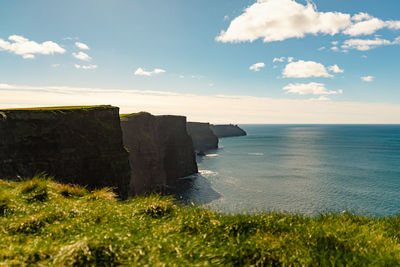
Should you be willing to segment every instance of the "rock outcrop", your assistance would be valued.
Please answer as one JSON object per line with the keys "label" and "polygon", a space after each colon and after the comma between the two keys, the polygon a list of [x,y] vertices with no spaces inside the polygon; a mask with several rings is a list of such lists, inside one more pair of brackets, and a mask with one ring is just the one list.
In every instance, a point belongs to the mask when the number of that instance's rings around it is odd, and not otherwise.
{"label": "rock outcrop", "polygon": [[187,130],[193,141],[194,147],[197,153],[202,154],[206,151],[212,149],[217,149],[218,147],[218,137],[211,131],[209,123],[192,122],[188,122],[187,125]]}
{"label": "rock outcrop", "polygon": [[123,141],[130,153],[131,176],[130,195],[135,195],[153,191],[162,191],[168,185],[172,185],[176,182],[178,178],[197,173],[197,165],[192,141],[186,130],[186,117],[178,116],[154,116],[148,113],[142,112],[141,113],[131,114],[121,116],[121,126],[123,134]]}
{"label": "rock outcrop", "polygon": [[214,134],[219,138],[226,137],[243,136],[247,135],[247,133],[237,125],[228,124],[230,125],[210,125],[210,127]]}
{"label": "rock outcrop", "polygon": [[128,152],[123,148],[119,114],[119,108],[110,106],[95,106],[93,107],[62,107],[27,109],[0,110],[0,177],[6,179],[17,179],[17,177],[31,177],[40,172],[44,172],[63,183],[71,183],[86,186],[90,189],[106,187],[113,187],[122,198],[127,198],[130,178]]}

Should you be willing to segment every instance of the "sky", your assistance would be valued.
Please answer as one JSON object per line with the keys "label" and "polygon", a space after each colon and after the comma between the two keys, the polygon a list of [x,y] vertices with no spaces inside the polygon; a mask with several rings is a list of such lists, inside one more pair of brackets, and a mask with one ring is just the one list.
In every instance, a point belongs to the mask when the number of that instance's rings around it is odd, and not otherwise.
{"label": "sky", "polygon": [[156,114],[186,115],[190,121],[206,121],[214,123],[316,123],[323,124],[372,123],[377,124],[400,123],[400,13],[400,2],[396,0],[375,1],[371,0],[316,0],[312,1],[296,0],[163,0],[70,0],[0,1],[0,108],[10,108],[40,106],[108,104],[120,107],[122,113],[146,111]]}

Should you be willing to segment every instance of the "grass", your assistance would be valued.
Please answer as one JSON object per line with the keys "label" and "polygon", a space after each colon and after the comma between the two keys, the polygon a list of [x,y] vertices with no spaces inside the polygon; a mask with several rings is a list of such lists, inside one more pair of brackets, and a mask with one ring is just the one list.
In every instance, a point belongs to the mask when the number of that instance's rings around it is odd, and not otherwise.
{"label": "grass", "polygon": [[124,114],[120,114],[120,119],[122,120],[126,120],[132,117],[133,117],[145,114],[151,115],[151,114],[147,112],[141,111],[142,112],[132,113]]}
{"label": "grass", "polygon": [[95,105],[93,106],[64,106],[46,107],[42,107],[22,108],[4,109],[0,110],[1,111],[56,111],[61,110],[59,111],[66,110],[75,110],[77,109],[92,110],[113,108],[113,106],[109,105]]}
{"label": "grass", "polygon": [[135,198],[127,201],[117,201],[114,194],[107,188],[91,192],[79,186],[58,184],[47,178],[37,177],[31,180],[18,182],[0,181],[0,266],[23,266],[28,265],[51,266],[114,266],[118,265],[139,266],[214,266],[218,265],[229,266],[312,266],[316,265],[329,266],[335,265],[366,266],[400,266],[400,218],[375,218],[363,217],[351,214],[325,214],[315,217],[274,213],[251,215],[225,215],[197,207],[187,207],[177,204],[172,198],[155,195]]}

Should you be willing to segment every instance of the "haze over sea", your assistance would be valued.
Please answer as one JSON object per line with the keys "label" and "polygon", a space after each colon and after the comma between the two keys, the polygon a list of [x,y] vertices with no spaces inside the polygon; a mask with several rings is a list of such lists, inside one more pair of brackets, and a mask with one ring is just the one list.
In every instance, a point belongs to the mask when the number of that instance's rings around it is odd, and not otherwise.
{"label": "haze over sea", "polygon": [[400,213],[400,125],[241,125],[247,132],[248,136],[220,139],[220,149],[210,152],[207,156],[198,158],[200,174],[185,179],[189,188],[181,191],[181,196],[186,202],[201,203],[211,208],[229,212],[282,211],[312,215],[324,212],[338,212],[349,211],[364,215],[389,216]]}

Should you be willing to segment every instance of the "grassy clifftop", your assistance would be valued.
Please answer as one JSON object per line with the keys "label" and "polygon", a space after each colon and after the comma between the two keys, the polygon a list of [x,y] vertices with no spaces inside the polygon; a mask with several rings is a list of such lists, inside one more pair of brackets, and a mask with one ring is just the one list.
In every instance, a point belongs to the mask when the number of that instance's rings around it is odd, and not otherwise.
{"label": "grassy clifftop", "polygon": [[94,106],[61,106],[47,107],[43,107],[23,108],[3,109],[1,110],[8,111],[49,111],[76,110],[99,110],[104,109],[115,108],[114,106],[108,105],[96,105]]}
{"label": "grassy clifftop", "polygon": [[113,193],[107,189],[90,192],[81,187],[61,185],[44,178],[37,177],[32,180],[19,182],[11,182],[0,180],[0,265],[20,265],[33,264],[53,266],[85,265],[100,266],[126,265],[141,266],[147,263],[151,266],[166,265],[252,265],[339,265],[343,264],[356,265],[400,265],[400,217],[375,219],[346,214],[342,215],[323,215],[313,218],[295,215],[287,215],[275,213],[254,215],[224,215],[194,207],[183,207],[173,202],[171,198],[152,196],[124,201],[116,201]]}

